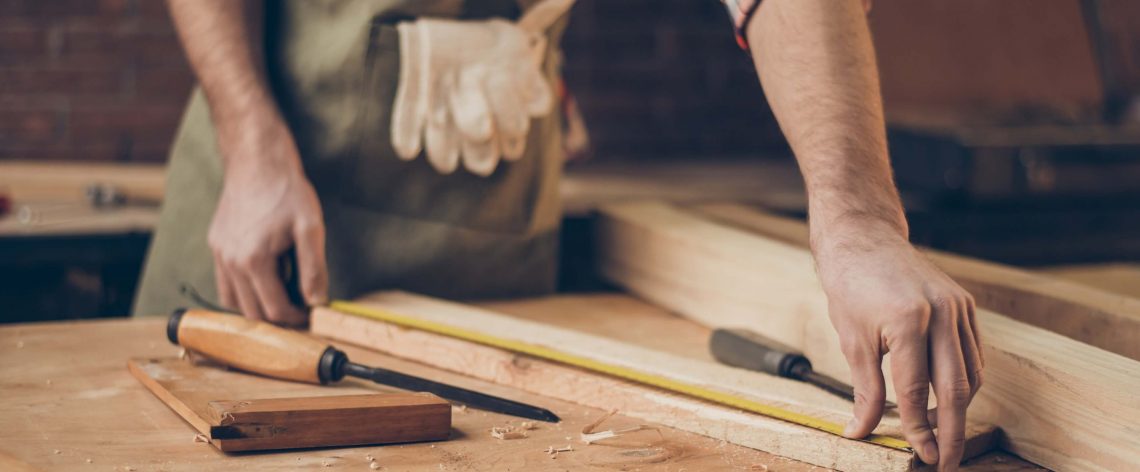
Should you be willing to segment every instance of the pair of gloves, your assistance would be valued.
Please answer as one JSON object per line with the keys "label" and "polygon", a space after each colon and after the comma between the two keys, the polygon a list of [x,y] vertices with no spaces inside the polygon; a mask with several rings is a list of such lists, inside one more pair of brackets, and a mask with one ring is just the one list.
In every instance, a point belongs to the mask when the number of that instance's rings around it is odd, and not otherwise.
{"label": "pair of gloves", "polygon": [[400,42],[401,70],[391,118],[391,143],[402,160],[413,160],[423,151],[432,167],[444,175],[454,172],[461,162],[467,171],[480,176],[491,175],[502,159],[512,161],[523,157],[531,118],[544,116],[551,111],[555,99],[541,69],[546,49],[545,31],[572,6],[574,0],[544,0],[530,7],[516,23],[497,19],[481,21],[423,19],[397,24]]}

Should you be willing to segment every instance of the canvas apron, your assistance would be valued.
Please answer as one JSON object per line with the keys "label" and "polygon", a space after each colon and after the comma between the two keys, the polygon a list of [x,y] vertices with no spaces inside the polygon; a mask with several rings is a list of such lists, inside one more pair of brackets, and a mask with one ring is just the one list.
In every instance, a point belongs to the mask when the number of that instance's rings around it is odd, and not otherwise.
{"label": "canvas apron", "polygon": [[[349,298],[380,289],[401,289],[445,297],[471,298],[534,295],[554,290],[559,212],[557,183],[561,170],[561,137],[555,113],[533,121],[525,156],[519,161],[502,163],[490,177],[477,177],[461,169],[450,175],[439,175],[422,156],[410,162],[400,160],[391,147],[389,118],[398,78],[399,52],[395,23],[421,16],[473,19],[493,17],[518,18],[521,2],[514,0],[289,0],[266,2],[266,43],[267,67],[277,101],[295,137],[306,173],[320,197],[325,220],[331,298]],[[192,286],[208,300],[217,302],[212,256],[205,238],[222,186],[222,166],[203,92],[195,90],[170,154],[165,201],[143,274],[134,310],[136,315],[160,315],[190,303],[179,291],[182,285]],[[557,74],[559,53],[551,49],[544,67],[549,79]],[[551,29],[549,43],[553,49],[564,26],[565,20]]]}

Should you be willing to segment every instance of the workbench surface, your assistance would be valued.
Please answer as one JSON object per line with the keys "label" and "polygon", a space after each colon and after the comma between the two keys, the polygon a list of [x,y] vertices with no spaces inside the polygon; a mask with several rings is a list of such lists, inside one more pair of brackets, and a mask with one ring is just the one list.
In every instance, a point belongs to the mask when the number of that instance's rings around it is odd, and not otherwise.
{"label": "workbench surface", "polygon": [[[520,423],[517,418],[474,410],[454,410],[452,438],[446,442],[226,455],[209,445],[195,441],[196,431],[157,399],[126,371],[128,358],[174,356],[179,349],[165,341],[165,319],[119,320],[9,325],[0,328],[0,470],[68,470],[149,471],[275,470],[285,467],[324,470],[371,470],[366,455],[373,455],[382,470],[628,470],[760,470],[806,471],[820,468],[661,426],[588,446],[577,440],[580,430],[606,412],[513,390],[353,347],[340,345],[358,362],[382,366],[547,407],[565,420],[556,426],[543,423],[525,439],[499,440],[488,435],[492,427]],[[593,302],[614,306],[615,296],[626,307],[638,302],[616,294],[513,303],[513,312],[534,312],[534,318],[571,309],[588,313]],[[965,470],[1038,470],[1018,458],[996,452],[974,461]],[[370,383],[351,381],[344,387],[294,387],[290,390],[335,388],[385,390]],[[607,421],[603,429],[633,426],[639,422],[619,415]],[[572,445],[573,451],[551,455],[545,449]],[[265,380],[267,390],[276,381]]]}

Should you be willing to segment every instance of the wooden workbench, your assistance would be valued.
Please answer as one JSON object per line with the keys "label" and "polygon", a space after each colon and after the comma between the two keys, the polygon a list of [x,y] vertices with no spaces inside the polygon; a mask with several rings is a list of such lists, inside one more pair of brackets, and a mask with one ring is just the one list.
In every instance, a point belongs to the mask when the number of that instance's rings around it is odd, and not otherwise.
{"label": "wooden workbench", "polygon": [[[806,471],[820,468],[663,427],[588,446],[576,439],[581,428],[606,412],[532,395],[347,346],[342,346],[354,360],[399,370],[544,406],[563,416],[559,425],[542,425],[527,438],[503,441],[489,437],[490,428],[520,421],[511,417],[472,410],[454,412],[452,440],[438,443],[224,455],[207,444],[194,441],[195,431],[130,376],[125,368],[128,358],[176,355],[178,349],[166,342],[164,318],[9,325],[0,329],[0,470],[65,470],[148,471],[275,470],[286,467],[325,470],[370,470],[366,455],[371,454],[385,470],[573,470],[587,468],[602,470],[757,470]],[[608,321],[598,313],[658,309],[622,295],[594,295],[494,304],[500,309],[533,319],[579,312],[583,322],[594,326]],[[1005,454],[992,454],[977,460],[966,469],[1019,471],[1037,469]],[[618,416],[606,422],[607,427],[630,427],[638,422]],[[304,387],[384,390],[369,383],[352,382],[342,387]],[[544,450],[569,444],[575,449],[553,457]]]}

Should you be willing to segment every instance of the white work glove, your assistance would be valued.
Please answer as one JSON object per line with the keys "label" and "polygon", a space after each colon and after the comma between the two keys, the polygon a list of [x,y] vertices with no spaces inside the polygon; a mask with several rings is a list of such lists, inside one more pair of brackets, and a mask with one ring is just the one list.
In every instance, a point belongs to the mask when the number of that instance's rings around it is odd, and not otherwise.
{"label": "white work glove", "polygon": [[552,91],[541,70],[545,48],[545,30],[573,4],[573,0],[544,0],[528,10],[517,23],[498,19],[475,21],[424,19],[397,24],[400,40],[401,70],[391,118],[391,135],[393,148],[402,160],[412,160],[424,149],[429,162],[438,172],[446,174],[453,172],[461,161],[470,173],[482,176],[491,175],[501,159],[517,160],[524,154],[531,118],[549,114],[553,103]]}

